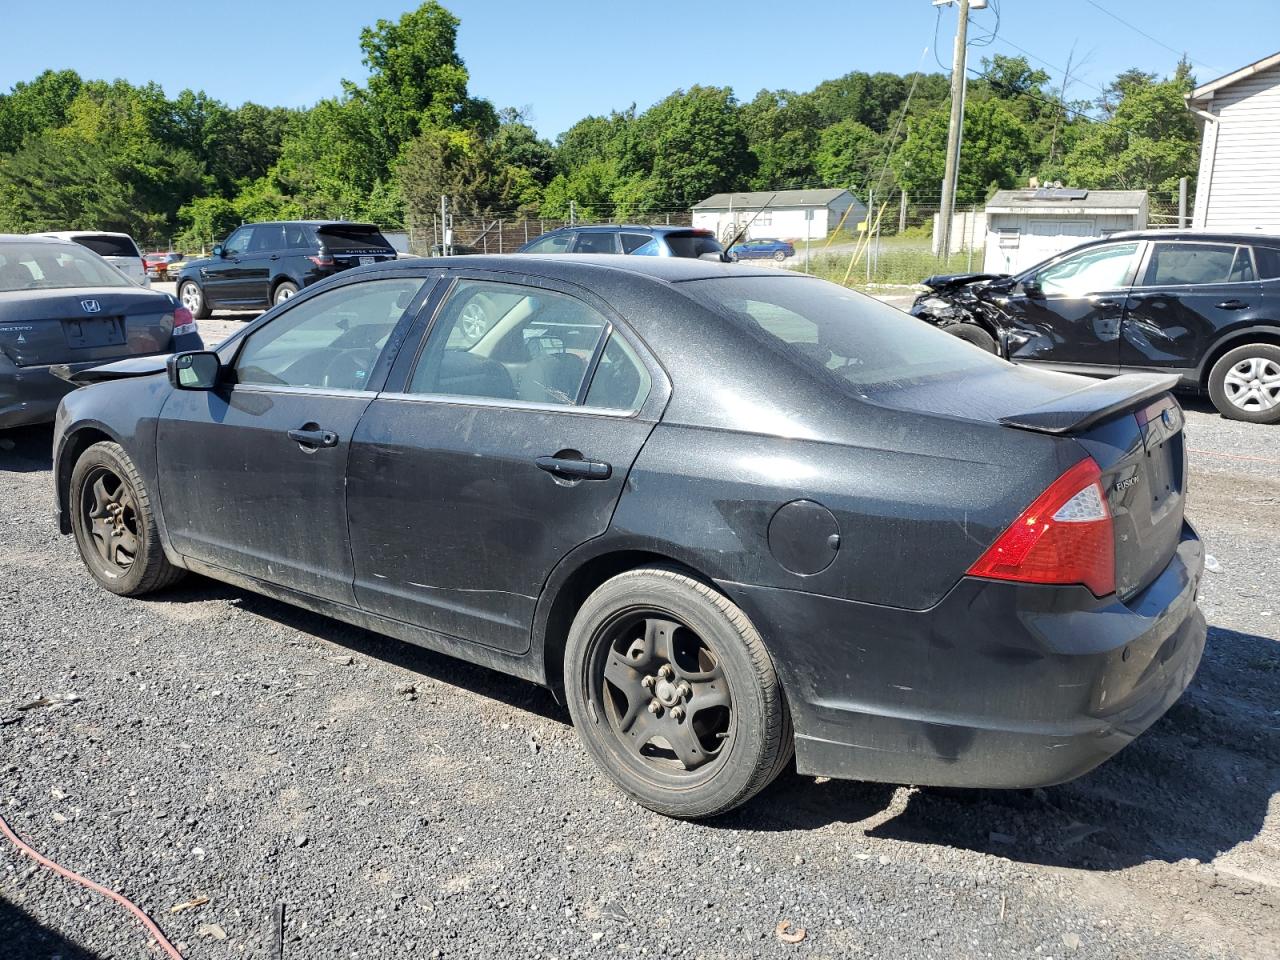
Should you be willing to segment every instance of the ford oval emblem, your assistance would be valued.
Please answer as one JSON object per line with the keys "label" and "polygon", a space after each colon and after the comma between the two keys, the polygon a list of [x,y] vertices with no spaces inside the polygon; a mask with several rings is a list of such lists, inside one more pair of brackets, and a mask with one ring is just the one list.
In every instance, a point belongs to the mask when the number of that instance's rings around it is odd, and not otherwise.
{"label": "ford oval emblem", "polygon": [[98,313],[101,309],[99,302],[95,299],[87,299],[81,301],[81,305],[86,313]]}

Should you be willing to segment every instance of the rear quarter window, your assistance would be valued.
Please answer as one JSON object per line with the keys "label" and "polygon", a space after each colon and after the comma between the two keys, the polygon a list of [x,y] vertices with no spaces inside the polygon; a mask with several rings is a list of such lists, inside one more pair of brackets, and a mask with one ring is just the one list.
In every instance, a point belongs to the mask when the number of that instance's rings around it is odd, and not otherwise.
{"label": "rear quarter window", "polygon": [[1259,277],[1264,280],[1280,279],[1280,248],[1261,246],[1254,246],[1255,259]]}
{"label": "rear quarter window", "polygon": [[706,254],[717,254],[722,252],[722,247],[713,236],[703,234],[687,233],[671,233],[666,235],[665,240],[673,256],[691,258],[696,258]]}

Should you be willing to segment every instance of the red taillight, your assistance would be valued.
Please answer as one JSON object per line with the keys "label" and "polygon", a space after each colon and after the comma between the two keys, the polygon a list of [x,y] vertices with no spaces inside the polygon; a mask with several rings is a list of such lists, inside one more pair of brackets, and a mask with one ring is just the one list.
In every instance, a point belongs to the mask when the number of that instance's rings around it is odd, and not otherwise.
{"label": "red taillight", "polygon": [[335,261],[331,256],[324,255],[320,256],[308,256],[307,259],[311,261],[315,266],[322,268],[329,268],[334,266]]}
{"label": "red taillight", "polygon": [[1101,471],[1093,458],[1087,458],[1066,471],[1011,524],[968,571],[971,576],[1043,584],[1083,584],[1099,597],[1115,592],[1114,536],[1112,518],[1101,483]]}
{"label": "red taillight", "polygon": [[197,323],[192,313],[185,306],[177,306],[174,311],[174,318],[173,335],[175,336],[193,333],[197,333]]}

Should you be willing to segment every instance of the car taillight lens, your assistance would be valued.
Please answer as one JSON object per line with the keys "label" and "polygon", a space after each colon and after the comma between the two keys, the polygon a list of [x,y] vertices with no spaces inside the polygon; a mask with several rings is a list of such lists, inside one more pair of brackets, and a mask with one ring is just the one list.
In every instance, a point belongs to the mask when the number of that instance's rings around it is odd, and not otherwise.
{"label": "car taillight lens", "polygon": [[968,571],[971,576],[1040,584],[1083,584],[1099,597],[1115,592],[1114,534],[1112,518],[1101,483],[1101,471],[1093,458],[1087,458],[1066,471],[1006,529]]}
{"label": "car taillight lens", "polygon": [[335,262],[332,256],[325,255],[318,256],[309,256],[307,259],[311,261],[315,266],[322,268],[328,268],[333,267]]}
{"label": "car taillight lens", "polygon": [[176,336],[194,333],[198,332],[197,322],[191,312],[185,307],[179,306],[174,309],[174,318],[173,335]]}

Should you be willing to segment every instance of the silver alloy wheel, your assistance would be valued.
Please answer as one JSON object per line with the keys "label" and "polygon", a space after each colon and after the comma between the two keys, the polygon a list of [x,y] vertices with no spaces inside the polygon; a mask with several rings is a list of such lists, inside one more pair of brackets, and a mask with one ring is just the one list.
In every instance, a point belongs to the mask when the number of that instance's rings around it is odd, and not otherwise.
{"label": "silver alloy wheel", "polygon": [[275,304],[283,303],[294,296],[296,291],[290,286],[286,284],[280,287],[277,291],[274,300]]}
{"label": "silver alloy wheel", "polygon": [[1248,357],[1234,364],[1226,374],[1223,383],[1225,393],[1230,402],[1239,409],[1251,412],[1268,411],[1280,406],[1280,362],[1266,357]]}
{"label": "silver alloy wheel", "polygon": [[184,307],[193,314],[197,313],[200,310],[202,302],[202,293],[197,284],[188,281],[183,284],[180,291],[180,300]]}

